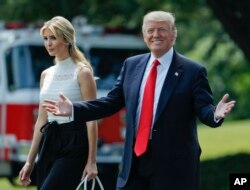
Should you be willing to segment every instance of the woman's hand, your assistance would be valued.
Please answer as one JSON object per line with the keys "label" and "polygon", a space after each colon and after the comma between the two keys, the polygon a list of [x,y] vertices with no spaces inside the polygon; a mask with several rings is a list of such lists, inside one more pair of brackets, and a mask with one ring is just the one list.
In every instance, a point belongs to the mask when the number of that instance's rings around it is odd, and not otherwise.
{"label": "woman's hand", "polygon": [[83,170],[82,180],[87,176],[88,176],[88,180],[94,179],[97,175],[98,174],[97,167],[96,163],[92,163],[88,162],[85,167],[84,172]]}
{"label": "woman's hand", "polygon": [[34,167],[34,164],[32,164],[28,162],[27,161],[19,173],[19,179],[22,184],[22,185],[27,186],[31,183],[31,181],[30,177]]}

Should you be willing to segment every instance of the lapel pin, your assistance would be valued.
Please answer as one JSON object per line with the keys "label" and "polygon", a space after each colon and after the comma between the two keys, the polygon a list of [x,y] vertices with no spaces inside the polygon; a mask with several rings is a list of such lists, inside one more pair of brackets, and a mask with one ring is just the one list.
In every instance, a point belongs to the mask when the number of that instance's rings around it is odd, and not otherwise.
{"label": "lapel pin", "polygon": [[180,74],[177,72],[175,72],[175,76],[178,76]]}

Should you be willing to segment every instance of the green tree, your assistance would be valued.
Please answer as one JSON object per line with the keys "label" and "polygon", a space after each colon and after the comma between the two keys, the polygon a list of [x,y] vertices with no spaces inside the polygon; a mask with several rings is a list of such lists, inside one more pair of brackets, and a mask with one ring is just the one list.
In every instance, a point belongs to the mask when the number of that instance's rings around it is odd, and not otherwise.
{"label": "green tree", "polygon": [[[194,59],[199,61],[205,65],[208,71],[208,75],[215,98],[216,102],[220,99],[222,95],[226,92],[230,94],[232,98],[237,100],[237,103],[232,114],[229,116],[233,119],[242,119],[249,118],[250,114],[250,103],[248,100],[248,92],[250,92],[250,68],[248,63],[243,53],[237,45],[236,43],[231,40],[228,34],[223,31],[222,27],[218,21],[208,17],[212,16],[209,10],[206,17],[201,17],[202,19],[207,18],[207,20],[203,20],[203,22],[210,21],[209,25],[201,25],[202,22],[198,19],[194,22],[192,27],[198,30],[203,31],[197,41],[193,41],[193,45],[191,49],[186,51],[186,54]],[[200,29],[196,28],[199,27]]]}

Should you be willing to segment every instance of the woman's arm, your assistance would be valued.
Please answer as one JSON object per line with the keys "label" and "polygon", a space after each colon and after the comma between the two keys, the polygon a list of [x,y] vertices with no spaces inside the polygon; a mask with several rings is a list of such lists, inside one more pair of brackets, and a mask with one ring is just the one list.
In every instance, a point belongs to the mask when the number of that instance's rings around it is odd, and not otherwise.
{"label": "woman's arm", "polygon": [[[90,180],[96,177],[97,173],[96,156],[97,146],[98,132],[97,125],[97,121],[90,121],[86,123],[87,125],[87,129],[89,146],[88,159],[83,174],[83,178],[87,175],[88,175]],[[82,67],[80,70],[78,77],[78,80],[83,100],[91,100],[96,98],[96,84],[91,70],[87,67]]]}
{"label": "woman's arm", "polygon": [[[27,157],[26,162],[21,170],[19,174],[19,178],[21,183],[26,186],[30,184],[31,180],[30,181],[30,176],[33,170],[35,163],[35,159],[39,149],[39,147],[41,140],[42,135],[40,131],[40,129],[47,121],[47,113],[45,109],[39,104],[38,119],[37,117],[36,123],[34,128],[33,137],[30,149]],[[40,89],[41,89],[46,72],[44,71],[41,75],[40,85]]]}

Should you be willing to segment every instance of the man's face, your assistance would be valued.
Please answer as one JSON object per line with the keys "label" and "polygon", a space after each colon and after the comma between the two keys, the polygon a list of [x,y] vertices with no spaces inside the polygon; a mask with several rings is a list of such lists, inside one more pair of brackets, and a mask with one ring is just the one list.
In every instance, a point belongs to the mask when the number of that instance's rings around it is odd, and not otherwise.
{"label": "man's face", "polygon": [[160,57],[164,54],[172,47],[174,38],[174,34],[170,27],[169,23],[166,21],[147,21],[145,24],[145,30],[143,33],[144,40],[150,50],[154,55],[156,58]]}

